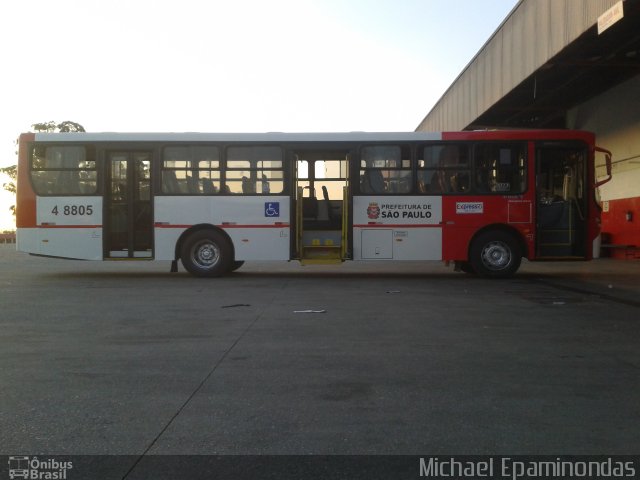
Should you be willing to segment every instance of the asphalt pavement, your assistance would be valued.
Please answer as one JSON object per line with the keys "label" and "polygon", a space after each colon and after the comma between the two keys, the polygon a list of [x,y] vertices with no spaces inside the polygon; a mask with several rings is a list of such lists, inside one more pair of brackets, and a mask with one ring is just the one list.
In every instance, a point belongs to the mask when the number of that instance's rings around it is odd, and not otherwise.
{"label": "asphalt pavement", "polygon": [[145,459],[155,455],[592,455],[639,453],[640,343],[638,261],[599,260],[583,263],[523,263],[520,273],[510,280],[487,280],[453,271],[439,262],[368,263],[305,267],[293,262],[247,264],[226,278],[197,279],[183,272],[170,274],[168,262],[83,262],[33,257],[15,252],[13,245],[0,245],[0,402],[0,455],[127,455],[114,478],[133,478]]}

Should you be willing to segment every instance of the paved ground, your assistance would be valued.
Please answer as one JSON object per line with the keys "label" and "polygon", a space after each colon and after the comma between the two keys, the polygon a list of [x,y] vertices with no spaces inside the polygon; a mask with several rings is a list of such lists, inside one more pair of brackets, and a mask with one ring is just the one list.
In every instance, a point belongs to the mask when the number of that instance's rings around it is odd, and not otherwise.
{"label": "paved ground", "polygon": [[[334,267],[302,267],[294,263],[249,263],[228,278],[199,280],[184,273],[170,274],[168,263],[95,263],[38,258],[16,253],[11,245],[0,245],[0,454],[131,455],[134,460],[152,454],[391,454],[395,455],[460,454],[637,454],[640,446],[640,348],[639,262],[600,260],[588,263],[523,264],[520,274],[508,281],[485,280],[452,271],[439,263],[351,264]],[[325,313],[296,313],[301,310],[321,310]]]}

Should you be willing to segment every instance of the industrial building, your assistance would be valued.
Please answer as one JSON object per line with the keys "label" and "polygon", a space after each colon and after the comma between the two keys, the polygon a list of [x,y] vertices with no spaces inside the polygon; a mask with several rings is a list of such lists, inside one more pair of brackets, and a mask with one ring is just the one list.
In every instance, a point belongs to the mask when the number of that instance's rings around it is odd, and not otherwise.
{"label": "industrial building", "polygon": [[613,152],[613,180],[601,187],[604,253],[624,259],[640,258],[640,123],[640,0],[521,0],[418,126],[416,131],[449,131],[506,128],[565,128],[595,131],[598,144]]}

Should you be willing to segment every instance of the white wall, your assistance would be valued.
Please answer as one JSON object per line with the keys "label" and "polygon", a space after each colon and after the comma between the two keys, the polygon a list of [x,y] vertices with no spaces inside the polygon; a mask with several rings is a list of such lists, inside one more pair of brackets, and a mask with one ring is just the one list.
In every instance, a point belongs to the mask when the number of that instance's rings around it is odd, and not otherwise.
{"label": "white wall", "polygon": [[[640,196],[640,75],[590,100],[568,112],[567,123],[568,128],[592,131],[596,133],[596,141],[598,145],[612,151],[614,164],[612,181],[601,187],[601,199],[608,200],[636,197]],[[600,168],[596,170],[600,176],[604,175],[604,169]]]}

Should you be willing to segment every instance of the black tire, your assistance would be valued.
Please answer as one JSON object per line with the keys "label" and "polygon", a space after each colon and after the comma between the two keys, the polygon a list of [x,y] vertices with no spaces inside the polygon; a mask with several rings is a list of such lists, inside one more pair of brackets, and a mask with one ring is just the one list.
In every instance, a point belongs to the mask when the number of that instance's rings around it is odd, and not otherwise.
{"label": "black tire", "polygon": [[231,272],[235,271],[243,266],[245,262],[243,261],[233,261],[231,267],[229,271]]}
{"label": "black tire", "polygon": [[459,270],[467,274],[476,274],[476,272],[469,262],[460,262],[459,265]]}
{"label": "black tire", "polygon": [[232,248],[227,238],[220,232],[213,230],[199,230],[188,236],[184,242],[181,249],[181,260],[184,267],[187,271],[196,276],[203,277],[213,277],[222,275],[229,272],[232,266],[233,260],[233,255]]}
{"label": "black tire", "polygon": [[473,240],[470,250],[470,255],[469,262],[474,271],[482,276],[494,278],[504,278],[512,276],[518,269],[521,263],[522,252],[519,244],[516,238],[511,234],[507,232],[497,230],[483,233]]}

